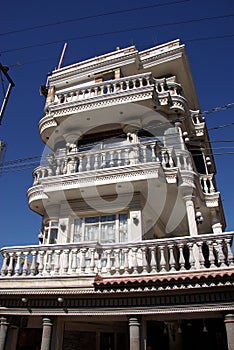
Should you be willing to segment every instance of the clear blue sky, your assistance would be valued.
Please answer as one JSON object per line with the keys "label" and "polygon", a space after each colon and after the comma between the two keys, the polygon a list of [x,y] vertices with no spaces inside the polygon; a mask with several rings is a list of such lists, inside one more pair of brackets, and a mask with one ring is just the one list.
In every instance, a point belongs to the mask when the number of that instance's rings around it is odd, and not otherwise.
{"label": "clear blue sky", "polygon": [[[234,102],[233,84],[234,78],[233,60],[234,54],[234,16],[234,2],[230,0],[192,0],[188,1],[162,0],[141,0],[115,1],[99,0],[79,1],[75,0],[65,1],[50,1],[8,0],[1,3],[1,12],[0,33],[17,32],[1,36],[1,51],[0,62],[10,67],[9,74],[15,83],[0,130],[0,137],[7,145],[4,161],[40,155],[44,147],[38,132],[38,122],[43,114],[44,98],[39,95],[39,87],[46,82],[47,73],[57,66],[64,42],[68,43],[64,61],[66,65],[114,50],[118,46],[123,48],[134,44],[140,51],[162,43],[179,38],[185,43],[202,111],[207,110]],[[37,244],[37,236],[40,230],[41,217],[29,210],[25,193],[32,183],[32,172],[34,165],[24,170],[4,173],[0,176],[1,210],[0,246],[33,244]],[[227,231],[234,230],[233,216],[234,154],[223,154],[228,152],[234,152],[234,143],[214,142],[212,145],[214,154],[222,154],[215,156],[217,168],[217,183],[222,199],[227,222]],[[234,107],[217,113],[209,114],[206,119],[209,128],[234,122]],[[211,141],[234,140],[234,126],[210,130]],[[118,13],[112,13],[150,5],[165,4],[160,6]],[[65,23],[22,31],[22,29],[55,23],[65,21]],[[190,22],[191,20],[227,15],[230,17]],[[87,17],[78,21],[66,21]],[[105,16],[96,15],[113,12]],[[192,40],[201,38],[206,38],[206,40]]]}

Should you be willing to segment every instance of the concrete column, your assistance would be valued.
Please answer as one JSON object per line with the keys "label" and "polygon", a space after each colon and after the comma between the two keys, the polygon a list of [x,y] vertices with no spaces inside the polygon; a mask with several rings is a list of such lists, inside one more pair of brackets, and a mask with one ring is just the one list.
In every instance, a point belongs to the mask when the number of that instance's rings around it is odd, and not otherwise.
{"label": "concrete column", "polygon": [[17,341],[19,328],[17,326],[11,325],[8,331],[7,341],[6,345],[5,350],[15,350],[17,345]]}
{"label": "concrete column", "polygon": [[50,350],[51,339],[52,331],[52,323],[50,319],[48,318],[43,318],[43,328],[42,337],[41,346],[41,350]]}
{"label": "concrete column", "polygon": [[129,323],[130,347],[129,349],[132,350],[140,350],[140,323],[138,322],[138,318],[134,317],[130,317],[132,318],[129,318]]}
{"label": "concrete column", "polygon": [[1,317],[0,320],[0,350],[4,350],[5,348],[5,347],[7,332],[9,324],[7,321],[7,318],[3,317]]}
{"label": "concrete column", "polygon": [[197,224],[196,222],[195,211],[193,200],[193,196],[189,195],[185,196],[184,195],[184,199],[186,207],[187,219],[189,228],[189,232],[190,236],[194,236],[198,235]]}
{"label": "concrete column", "polygon": [[228,346],[228,350],[234,350],[234,314],[228,314],[224,317],[224,321],[226,329],[227,340]]}

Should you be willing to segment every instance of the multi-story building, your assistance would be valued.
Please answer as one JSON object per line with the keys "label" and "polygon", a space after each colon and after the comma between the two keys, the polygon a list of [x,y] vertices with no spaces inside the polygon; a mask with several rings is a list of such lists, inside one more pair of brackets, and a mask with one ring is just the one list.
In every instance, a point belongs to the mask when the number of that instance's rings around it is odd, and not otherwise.
{"label": "multi-story building", "polygon": [[43,226],[39,236],[40,244],[32,246],[6,247],[1,250],[3,257],[0,284],[0,312],[1,316],[0,349],[23,350],[62,350],[83,349],[87,350],[206,349],[234,349],[234,310],[233,269],[234,261],[231,249],[232,233],[225,233],[225,222],[220,196],[215,183],[215,166],[205,122],[202,117],[184,45],[177,40],[140,52],[133,46],[112,52],[53,71],[49,78],[49,85],[42,90],[46,97],[44,114],[39,123],[39,130],[45,149],[41,165],[33,171],[34,182],[27,194],[30,208],[42,217]]}

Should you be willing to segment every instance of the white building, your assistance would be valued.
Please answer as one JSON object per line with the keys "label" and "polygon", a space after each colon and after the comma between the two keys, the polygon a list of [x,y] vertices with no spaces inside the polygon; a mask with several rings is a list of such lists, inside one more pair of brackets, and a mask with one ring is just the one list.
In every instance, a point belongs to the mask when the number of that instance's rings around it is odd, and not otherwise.
{"label": "white building", "polygon": [[234,325],[233,256],[231,250],[232,233],[224,233],[225,223],[220,197],[215,181],[215,166],[205,122],[202,117],[184,45],[177,40],[140,52],[134,45],[53,71],[50,77],[43,118],[39,122],[40,137],[46,146],[41,165],[33,171],[34,183],[27,193],[30,208],[42,216],[43,224],[39,246],[6,247],[2,249],[3,260],[0,282],[0,312],[1,316],[0,349],[23,350],[62,350],[83,349],[88,350],[205,349],[210,348],[219,350],[234,349]]}

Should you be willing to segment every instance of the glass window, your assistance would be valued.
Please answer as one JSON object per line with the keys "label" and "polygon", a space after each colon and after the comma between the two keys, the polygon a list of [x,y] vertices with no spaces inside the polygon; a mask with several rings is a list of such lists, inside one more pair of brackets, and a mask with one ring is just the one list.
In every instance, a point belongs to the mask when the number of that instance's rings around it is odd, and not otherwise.
{"label": "glass window", "polygon": [[50,221],[46,223],[44,227],[44,238],[43,243],[46,244],[55,244],[57,243],[58,233],[58,221]]}
{"label": "glass window", "polygon": [[97,216],[87,217],[81,218],[83,217],[76,218],[74,219],[73,230],[73,242],[92,241],[97,241],[102,243],[127,242],[128,238],[128,217],[127,213],[122,213],[120,214],[114,214]]}

